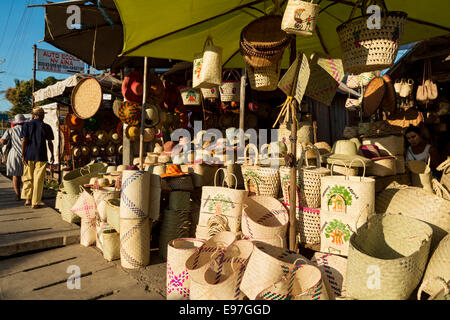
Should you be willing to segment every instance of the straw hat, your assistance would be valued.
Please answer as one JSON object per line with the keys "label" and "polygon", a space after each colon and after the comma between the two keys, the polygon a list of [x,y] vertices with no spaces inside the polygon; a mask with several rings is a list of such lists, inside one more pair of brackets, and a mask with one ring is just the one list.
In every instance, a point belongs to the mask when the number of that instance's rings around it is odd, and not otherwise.
{"label": "straw hat", "polygon": [[81,152],[82,156],[86,157],[89,156],[90,152],[90,148],[87,146],[82,146],[81,148]]}
{"label": "straw hat", "polygon": [[318,142],[313,145],[316,146],[319,151],[319,152],[321,155],[329,153],[331,153],[332,150],[330,146],[327,142]]}
{"label": "straw hat", "polygon": [[93,157],[94,155],[94,157],[99,155],[100,153],[100,148],[97,146],[92,146],[91,153]]}
{"label": "straw hat", "polygon": [[140,136],[140,131],[138,127],[134,126],[128,126],[126,130],[126,137],[131,141],[135,141],[139,140]]}
{"label": "straw hat", "polygon": [[119,119],[126,124],[135,126],[140,124],[141,120],[142,106],[132,102],[127,101],[123,102],[119,109],[118,114],[119,112]]}
{"label": "straw hat", "polygon": [[127,166],[125,165],[119,165],[118,167],[117,165],[117,171],[119,172],[123,172],[121,171],[127,170]]}
{"label": "straw hat", "polygon": [[164,154],[162,154],[158,156],[158,163],[162,163],[163,164],[167,163],[171,161],[171,156]]}
{"label": "straw hat", "polygon": [[150,105],[145,111],[145,115],[144,126],[147,127],[153,127],[157,125],[160,121],[159,116],[159,109],[158,107],[154,105]]}
{"label": "straw hat", "polygon": [[94,78],[90,77],[81,80],[75,87],[72,92],[71,97],[71,102],[73,111],[76,116],[82,119],[87,119],[92,117],[96,114],[100,107],[103,98],[102,89],[99,82]]}
{"label": "straw hat", "polygon": [[384,111],[391,112],[393,112],[396,108],[396,94],[394,86],[392,80],[389,75],[386,74],[382,76],[382,77],[385,82],[386,91],[385,92],[381,105]]}
{"label": "straw hat", "polygon": [[108,133],[104,130],[98,130],[95,134],[95,135],[97,139],[97,145],[101,146],[106,145],[109,139],[109,137]]}
{"label": "straw hat", "polygon": [[172,151],[175,146],[176,146],[176,142],[172,141],[167,141],[165,144],[164,142],[163,151],[161,154],[162,155],[168,155],[168,156],[172,155]]}
{"label": "straw hat", "polygon": [[182,172],[180,165],[174,164],[170,164],[166,166],[166,171],[165,173],[160,175],[162,179],[163,178],[179,177],[181,176],[188,175],[188,173],[186,173]]}
{"label": "straw hat", "polygon": [[[335,163],[339,164],[339,161],[334,160],[339,160],[343,161],[346,165],[350,164],[353,159],[359,159],[363,161],[366,166],[371,165],[371,160],[365,157],[358,155],[358,151],[357,146],[354,141],[346,140],[337,140],[333,146],[331,153],[325,154],[322,156],[323,162],[330,164]],[[353,161],[352,166],[359,167],[363,167],[361,161]]]}
{"label": "straw hat", "polygon": [[108,166],[106,170],[106,174],[107,173],[117,172],[117,166]]}
{"label": "straw hat", "polygon": [[143,138],[144,142],[150,142],[154,140],[155,139],[156,131],[154,128],[145,128]]}
{"label": "straw hat", "polygon": [[72,149],[72,153],[74,157],[75,158],[79,158],[81,155],[81,148],[79,147],[75,147]]}
{"label": "straw hat", "polygon": [[115,130],[111,130],[109,134],[109,138],[113,143],[117,144],[121,142],[121,139],[119,135]]}
{"label": "straw hat", "polygon": [[119,118],[119,109],[123,102],[123,100],[117,99],[115,99],[113,103],[113,106],[112,107],[114,115],[118,118]]}
{"label": "straw hat", "polygon": [[117,151],[119,154],[123,154],[123,145],[119,145],[117,149]]}
{"label": "straw hat", "polygon": [[115,145],[111,143],[107,146],[106,151],[106,152],[108,156],[112,156],[114,155],[116,150],[115,149]]}
{"label": "straw hat", "polygon": [[163,153],[163,147],[158,143],[156,143],[153,150],[153,153],[160,154],[162,151]]}
{"label": "straw hat", "polygon": [[143,91],[143,76],[140,72],[136,71],[131,71],[124,79],[122,83],[122,94],[124,98],[128,101],[138,103],[142,103]]}
{"label": "straw hat", "polygon": [[380,106],[382,102],[386,89],[385,82],[382,77],[376,77],[370,81],[364,93],[362,104],[362,108],[365,114],[369,116],[373,114]]}

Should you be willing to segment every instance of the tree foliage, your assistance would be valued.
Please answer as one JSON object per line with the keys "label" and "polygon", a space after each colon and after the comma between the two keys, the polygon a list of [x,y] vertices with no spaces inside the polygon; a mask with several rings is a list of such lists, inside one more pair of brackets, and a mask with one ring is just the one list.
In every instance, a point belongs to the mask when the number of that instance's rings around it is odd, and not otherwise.
{"label": "tree foliage", "polygon": [[[21,81],[15,78],[15,87],[9,88],[6,91],[5,96],[8,101],[13,105],[10,111],[10,116],[13,117],[17,114],[21,113],[26,114],[31,113],[32,107],[32,86],[33,80],[31,79],[27,81]],[[53,77],[49,77],[42,81],[36,80],[35,89],[36,91],[46,87],[55,83],[60,80]],[[36,104],[38,106],[47,104],[50,101],[43,101]]]}

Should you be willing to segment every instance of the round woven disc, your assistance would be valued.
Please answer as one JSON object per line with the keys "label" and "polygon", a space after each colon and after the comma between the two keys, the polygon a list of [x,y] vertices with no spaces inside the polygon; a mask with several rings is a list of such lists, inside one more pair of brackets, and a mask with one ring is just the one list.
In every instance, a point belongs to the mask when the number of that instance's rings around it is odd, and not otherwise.
{"label": "round woven disc", "polygon": [[380,106],[384,96],[385,92],[385,88],[386,88],[384,80],[382,77],[376,77],[370,81],[364,93],[363,102],[362,101],[363,106],[363,110],[365,114],[369,116],[373,114]]}
{"label": "round woven disc", "polygon": [[80,81],[73,90],[71,98],[72,106],[73,111],[76,116],[82,119],[87,119],[95,115],[100,107],[102,100],[102,91],[101,87],[99,83],[96,79],[92,78],[87,78]]}

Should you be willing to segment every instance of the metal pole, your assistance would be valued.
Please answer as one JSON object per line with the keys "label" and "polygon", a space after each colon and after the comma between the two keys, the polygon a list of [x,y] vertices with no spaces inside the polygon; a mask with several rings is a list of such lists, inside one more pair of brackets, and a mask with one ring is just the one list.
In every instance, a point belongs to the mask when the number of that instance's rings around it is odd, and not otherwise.
{"label": "metal pole", "polygon": [[35,101],[34,94],[35,90],[36,74],[36,62],[37,46],[35,43],[33,46],[33,52],[34,57],[33,62],[33,74],[32,91],[32,108],[36,107],[35,106]]}
{"label": "metal pole", "polygon": [[139,160],[141,170],[144,170],[144,159],[143,155],[144,151],[144,134],[145,112],[145,108],[147,96],[147,71],[148,57],[144,57],[144,72],[143,87],[144,85],[143,92],[142,114],[141,116],[140,141],[139,151],[140,161]]}

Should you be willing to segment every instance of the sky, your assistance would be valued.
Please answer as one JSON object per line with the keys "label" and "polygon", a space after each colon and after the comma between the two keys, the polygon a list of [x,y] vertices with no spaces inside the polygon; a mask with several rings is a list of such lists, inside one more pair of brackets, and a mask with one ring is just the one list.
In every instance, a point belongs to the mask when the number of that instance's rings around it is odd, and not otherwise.
{"label": "sky", "polygon": [[[6,99],[3,91],[10,87],[14,87],[14,79],[25,80],[30,80],[33,76],[33,45],[36,44],[38,48],[51,50],[60,51],[51,45],[44,42],[38,42],[44,38],[45,30],[44,10],[42,7],[32,8],[27,8],[27,5],[33,5],[45,3],[43,0],[0,0],[0,62],[5,59],[7,60],[0,65],[0,111],[8,111],[12,106]],[[56,79],[65,79],[71,75],[65,74],[37,71],[36,76],[37,80],[42,80],[53,75]]]}

